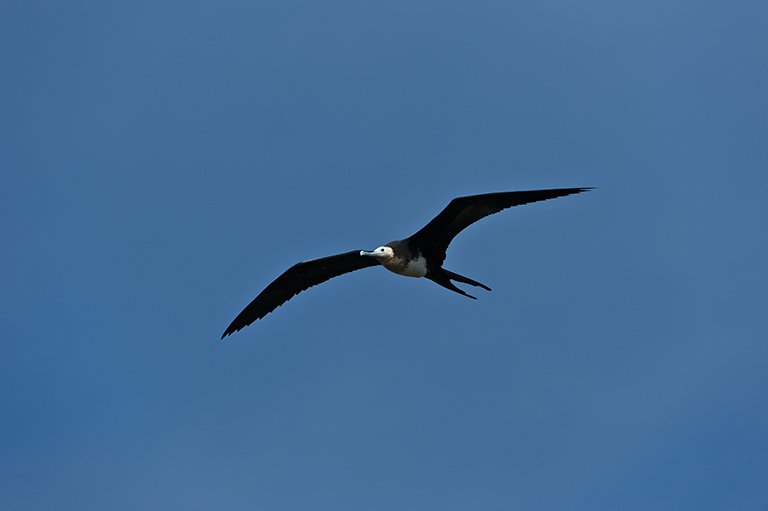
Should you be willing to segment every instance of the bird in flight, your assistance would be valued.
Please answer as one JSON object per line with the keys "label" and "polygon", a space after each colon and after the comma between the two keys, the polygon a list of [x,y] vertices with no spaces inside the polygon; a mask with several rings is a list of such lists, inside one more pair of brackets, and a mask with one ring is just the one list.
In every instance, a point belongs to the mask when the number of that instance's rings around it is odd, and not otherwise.
{"label": "bird in flight", "polygon": [[444,210],[411,237],[381,246],[370,252],[358,250],[332,256],[300,262],[291,267],[265,288],[234,320],[225,331],[221,339],[238,331],[265,316],[304,290],[346,273],[373,266],[381,265],[388,270],[397,274],[412,277],[424,277],[450,290],[471,298],[476,299],[454,285],[453,281],[490,290],[487,286],[442,268],[448,246],[456,235],[471,224],[487,216],[511,207],[588,191],[592,188],[566,188],[560,189],[502,192],[454,198]]}

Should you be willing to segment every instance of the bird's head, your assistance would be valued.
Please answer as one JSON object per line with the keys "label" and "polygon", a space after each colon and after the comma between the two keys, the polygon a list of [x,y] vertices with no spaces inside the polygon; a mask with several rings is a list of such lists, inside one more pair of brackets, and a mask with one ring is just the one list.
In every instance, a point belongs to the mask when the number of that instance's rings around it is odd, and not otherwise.
{"label": "bird's head", "polygon": [[365,251],[360,251],[360,256],[366,256],[373,257],[381,261],[382,263],[391,260],[394,256],[394,252],[392,248],[388,246],[380,246],[371,252]]}

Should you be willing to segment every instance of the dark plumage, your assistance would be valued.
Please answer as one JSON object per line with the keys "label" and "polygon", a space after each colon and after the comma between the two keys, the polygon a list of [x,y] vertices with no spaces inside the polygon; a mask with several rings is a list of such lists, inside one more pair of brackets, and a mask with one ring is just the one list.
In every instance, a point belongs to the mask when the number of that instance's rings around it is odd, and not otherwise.
{"label": "dark plumage", "polygon": [[470,298],[475,298],[455,286],[451,280],[490,290],[487,286],[442,268],[448,246],[455,236],[469,225],[487,216],[511,207],[587,191],[592,188],[560,189],[491,193],[453,199],[445,209],[414,235],[406,239],[392,242],[371,252],[353,251],[333,256],[300,262],[291,267],[270,284],[240,313],[222,335],[222,339],[262,318],[293,297],[303,291],[337,276],[371,266],[382,265],[389,270],[402,275],[427,278],[440,285]]}

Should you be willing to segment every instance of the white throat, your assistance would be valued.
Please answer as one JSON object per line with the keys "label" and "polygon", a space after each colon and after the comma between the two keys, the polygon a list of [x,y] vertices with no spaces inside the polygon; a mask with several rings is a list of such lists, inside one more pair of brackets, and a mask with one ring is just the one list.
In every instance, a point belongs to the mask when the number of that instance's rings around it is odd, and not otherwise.
{"label": "white throat", "polygon": [[363,251],[359,252],[361,256],[367,256],[376,258],[387,270],[400,275],[412,277],[424,277],[427,273],[427,261],[420,253],[418,258],[408,261],[404,261],[402,257],[396,257],[393,249],[388,246],[381,246],[371,252]]}

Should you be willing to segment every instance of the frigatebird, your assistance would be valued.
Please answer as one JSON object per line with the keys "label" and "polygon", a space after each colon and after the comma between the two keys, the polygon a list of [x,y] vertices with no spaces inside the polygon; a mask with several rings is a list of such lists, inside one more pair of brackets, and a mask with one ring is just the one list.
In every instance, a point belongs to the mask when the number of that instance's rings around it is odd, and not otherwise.
{"label": "frigatebird", "polygon": [[234,320],[222,335],[222,339],[262,318],[304,290],[346,273],[381,264],[388,270],[401,275],[413,277],[424,277],[450,290],[470,298],[477,299],[454,285],[451,280],[489,290],[488,286],[442,268],[447,248],[456,235],[471,224],[487,216],[511,207],[588,191],[592,188],[557,189],[492,193],[454,198],[444,210],[411,237],[381,246],[370,252],[358,250],[332,256],[300,262],[291,267],[265,288]]}

